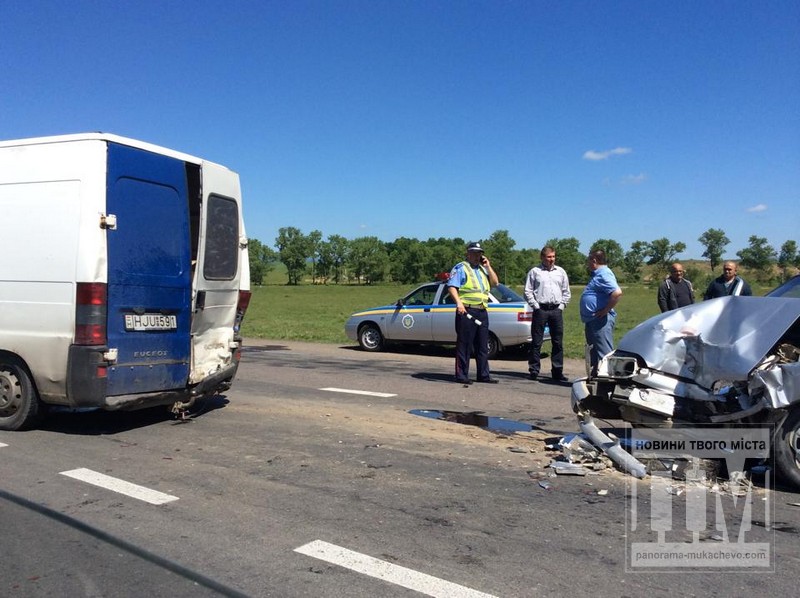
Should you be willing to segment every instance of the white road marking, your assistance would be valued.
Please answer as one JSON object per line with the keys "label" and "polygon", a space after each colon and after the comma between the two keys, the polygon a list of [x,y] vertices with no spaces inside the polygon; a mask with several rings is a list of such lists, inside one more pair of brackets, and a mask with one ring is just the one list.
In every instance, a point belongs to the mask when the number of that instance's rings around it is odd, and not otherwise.
{"label": "white road marking", "polygon": [[322,388],[319,390],[326,391],[344,393],[372,396],[386,398],[397,396],[396,394],[357,390],[328,387],[329,388]]}
{"label": "white road marking", "polygon": [[166,494],[110,476],[84,468],[61,472],[60,474],[100,487],[141,500],[148,503],[156,505],[163,504],[180,499],[177,497]]}
{"label": "white road marking", "polygon": [[437,598],[496,598],[493,596],[447,581],[353,551],[320,540],[316,540],[295,549],[293,551],[309,556],[376,578]]}
{"label": "white road marking", "polygon": [[8,445],[3,443],[0,443],[0,448],[5,447],[9,446]]}

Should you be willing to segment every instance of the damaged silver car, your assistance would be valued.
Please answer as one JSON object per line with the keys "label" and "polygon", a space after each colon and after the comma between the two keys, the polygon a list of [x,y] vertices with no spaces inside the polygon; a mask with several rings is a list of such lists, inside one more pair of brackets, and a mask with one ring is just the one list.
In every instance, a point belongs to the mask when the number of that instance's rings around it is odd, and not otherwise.
{"label": "damaged silver car", "polygon": [[572,405],[579,418],[582,428],[596,444],[617,448],[616,461],[622,468],[639,477],[644,475],[644,467],[602,434],[592,421],[592,417],[627,420],[632,426],[704,424],[731,426],[742,424],[773,424],[775,428],[772,458],[780,478],[800,489],[800,311],[800,275],[763,297],[725,297],[699,303],[658,315],[640,324],[623,337],[616,350],[600,361],[596,375],[574,381],[572,389]]}

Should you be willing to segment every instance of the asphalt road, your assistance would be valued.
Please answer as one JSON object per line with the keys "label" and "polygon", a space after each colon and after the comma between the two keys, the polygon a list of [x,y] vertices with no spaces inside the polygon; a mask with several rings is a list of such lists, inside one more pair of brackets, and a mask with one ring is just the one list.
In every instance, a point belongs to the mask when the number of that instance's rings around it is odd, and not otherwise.
{"label": "asphalt road", "polygon": [[[372,355],[353,348],[312,344],[256,341],[248,344],[238,378],[230,392],[198,404],[185,421],[174,420],[162,409],[130,413],[53,414],[37,431],[0,434],[0,596],[171,596],[236,595],[290,597],[501,596],[713,596],[794,595],[800,562],[800,494],[757,487],[747,539],[771,547],[768,568],[666,572],[631,570],[625,552],[642,531],[625,525],[634,503],[643,514],[651,509],[647,485],[610,469],[590,476],[547,477],[546,466],[556,454],[545,446],[578,429],[569,405],[569,386],[527,380],[525,356],[515,354],[491,363],[499,384],[463,387],[452,382],[453,361],[450,349],[401,349]],[[675,525],[668,539],[714,549],[720,543],[716,498],[730,517],[726,530],[739,534],[743,501],[715,494],[708,503],[708,519],[695,536]],[[459,417],[460,423],[431,418],[429,411],[481,412],[491,420]],[[468,423],[508,426],[511,419],[522,432],[497,432]],[[676,517],[685,508],[685,493],[668,499]],[[566,374],[580,376],[582,363],[570,362]]]}

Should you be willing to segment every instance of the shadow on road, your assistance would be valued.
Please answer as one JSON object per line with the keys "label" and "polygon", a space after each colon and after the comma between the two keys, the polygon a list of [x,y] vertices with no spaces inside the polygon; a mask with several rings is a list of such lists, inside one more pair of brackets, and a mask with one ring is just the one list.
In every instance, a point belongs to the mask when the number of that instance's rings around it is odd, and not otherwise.
{"label": "shadow on road", "polygon": [[[385,353],[403,355],[413,355],[454,358],[456,349],[452,346],[434,345],[425,345],[406,343],[388,344],[381,352]],[[528,349],[526,345],[521,347],[512,347],[501,352],[489,361],[527,361],[528,355]],[[364,351],[358,345],[345,345],[339,348],[352,351]],[[542,352],[542,358],[548,357],[547,352]]]}
{"label": "shadow on road", "polygon": [[185,414],[184,418],[177,418],[167,405],[131,411],[105,411],[75,412],[52,410],[37,429],[58,433],[78,435],[110,435],[167,422],[173,425],[189,424],[196,418],[226,406],[230,401],[223,395],[215,395],[197,401]]}

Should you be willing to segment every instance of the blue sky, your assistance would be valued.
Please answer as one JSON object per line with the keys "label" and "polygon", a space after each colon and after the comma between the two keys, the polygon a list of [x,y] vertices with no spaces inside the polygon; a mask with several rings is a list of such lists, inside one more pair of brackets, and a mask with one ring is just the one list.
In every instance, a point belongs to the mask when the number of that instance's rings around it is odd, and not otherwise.
{"label": "blue sky", "polygon": [[271,246],[281,226],[353,238],[362,236],[484,239],[498,229],[507,229],[519,248],[538,248],[549,238],[577,237],[585,251],[598,238],[614,238],[627,250],[633,241],[665,237],[688,244],[682,258],[699,258],[704,248],[696,240],[708,228],[722,228],[731,240],[726,257],[745,247],[750,234],[765,237],[777,249],[788,239],[800,240],[800,6],[796,0],[742,1],[438,1],[292,0],[135,2],[7,0],[0,5],[0,139],[102,130],[147,141],[220,162],[241,174],[248,234]]}

